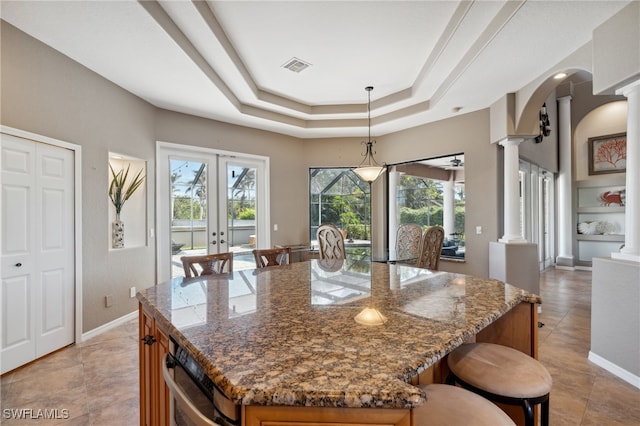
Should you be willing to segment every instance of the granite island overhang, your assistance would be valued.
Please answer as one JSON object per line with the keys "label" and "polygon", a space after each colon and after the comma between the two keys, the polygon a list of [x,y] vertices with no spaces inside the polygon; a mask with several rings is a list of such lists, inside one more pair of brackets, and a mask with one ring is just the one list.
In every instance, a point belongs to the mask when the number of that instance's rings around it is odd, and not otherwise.
{"label": "granite island overhang", "polygon": [[[541,302],[538,296],[496,280],[390,264],[347,260],[343,262],[313,260],[273,268],[239,271],[226,275],[201,277],[191,279],[177,278],[137,293],[140,305],[178,344],[187,349],[222,392],[235,403],[246,406],[280,406],[358,408],[413,408],[423,404],[427,396],[415,386],[417,377],[462,343],[473,338],[520,305],[525,305],[525,316],[531,315],[524,326],[516,325],[511,334],[517,334],[524,351],[536,357],[537,343],[535,305]],[[388,319],[382,326],[365,326],[354,321],[354,317],[366,307],[374,307]]]}

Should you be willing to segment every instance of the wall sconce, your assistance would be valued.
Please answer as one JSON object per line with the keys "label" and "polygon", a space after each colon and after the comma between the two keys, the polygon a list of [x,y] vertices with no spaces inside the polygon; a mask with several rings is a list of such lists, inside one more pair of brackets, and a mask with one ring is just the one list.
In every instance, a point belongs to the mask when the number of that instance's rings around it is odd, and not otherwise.
{"label": "wall sconce", "polygon": [[540,134],[534,138],[535,143],[541,143],[544,137],[549,136],[551,131],[550,123],[546,108],[546,104],[545,102],[539,112],[539,120]]}

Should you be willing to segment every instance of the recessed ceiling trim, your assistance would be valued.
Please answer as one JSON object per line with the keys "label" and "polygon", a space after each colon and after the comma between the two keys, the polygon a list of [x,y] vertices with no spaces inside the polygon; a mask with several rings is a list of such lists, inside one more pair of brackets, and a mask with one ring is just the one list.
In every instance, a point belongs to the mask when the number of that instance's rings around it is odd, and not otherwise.
{"label": "recessed ceiling trim", "polygon": [[436,91],[431,98],[432,104],[437,104],[454,84],[463,74],[466,70],[500,32],[526,2],[526,0],[510,1],[506,2],[497,15],[493,18],[488,26],[477,39]]}
{"label": "recessed ceiling trim", "polygon": [[226,97],[236,109],[240,110],[241,102],[190,41],[161,6],[157,2],[141,1],[139,3],[160,26],[176,43],[183,51],[194,63]]}

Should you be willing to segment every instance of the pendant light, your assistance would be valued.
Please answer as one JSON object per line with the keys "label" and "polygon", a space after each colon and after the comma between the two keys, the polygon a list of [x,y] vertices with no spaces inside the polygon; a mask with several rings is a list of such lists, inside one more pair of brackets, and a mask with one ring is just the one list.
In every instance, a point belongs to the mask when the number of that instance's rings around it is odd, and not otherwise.
{"label": "pendant light", "polygon": [[385,169],[385,167],[378,164],[374,159],[372,147],[375,142],[371,140],[371,91],[373,90],[373,86],[368,86],[364,89],[368,92],[368,140],[361,143],[366,146],[366,150],[363,156],[365,157],[358,167],[352,170],[364,180],[370,183],[377,179]]}

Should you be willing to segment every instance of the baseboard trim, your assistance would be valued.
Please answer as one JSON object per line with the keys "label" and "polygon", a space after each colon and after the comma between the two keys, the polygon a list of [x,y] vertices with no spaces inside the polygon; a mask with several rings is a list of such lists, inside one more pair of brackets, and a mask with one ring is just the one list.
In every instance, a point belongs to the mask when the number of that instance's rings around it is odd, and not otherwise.
{"label": "baseboard trim", "polygon": [[592,271],[592,267],[590,266],[575,266],[575,270],[584,271]]}
{"label": "baseboard trim", "polygon": [[635,375],[602,357],[590,351],[588,356],[588,360],[618,377],[639,389],[640,389],[640,377]]}
{"label": "baseboard trim", "polygon": [[137,310],[103,325],[93,329],[87,332],[82,334],[81,341],[84,342],[90,339],[110,330],[138,317],[138,312]]}
{"label": "baseboard trim", "polygon": [[562,270],[573,271],[577,269],[573,266],[565,266],[556,264],[555,267],[555,269]]}

